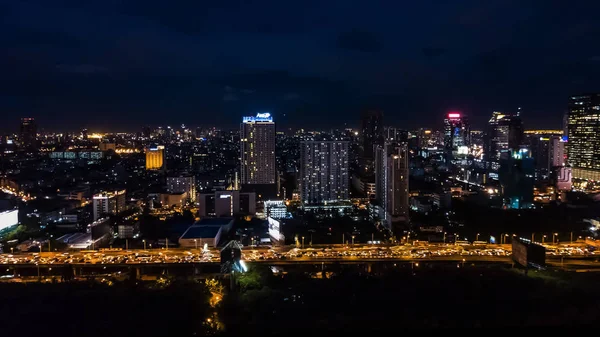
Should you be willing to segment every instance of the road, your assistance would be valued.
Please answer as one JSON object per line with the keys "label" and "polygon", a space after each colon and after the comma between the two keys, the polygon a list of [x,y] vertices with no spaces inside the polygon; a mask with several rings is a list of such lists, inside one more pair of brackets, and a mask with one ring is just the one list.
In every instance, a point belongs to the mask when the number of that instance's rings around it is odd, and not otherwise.
{"label": "road", "polygon": [[[338,245],[303,248],[284,247],[280,248],[261,248],[247,247],[243,249],[242,258],[246,262],[278,264],[305,263],[343,263],[393,261],[416,261],[420,260],[441,261],[495,261],[502,260],[509,261],[511,253],[511,245],[497,245],[463,246],[451,244],[420,244],[391,246],[379,245]],[[0,266],[29,265],[49,266],[54,265],[114,265],[151,264],[155,265],[189,263],[220,263],[220,251],[216,249],[203,250],[199,249],[153,249],[151,250],[117,250],[95,251],[28,253],[16,254],[0,254]],[[562,245],[558,246],[548,246],[547,260],[552,261],[563,258],[562,264],[571,264],[575,260],[596,260],[600,257],[587,250],[584,245]]]}

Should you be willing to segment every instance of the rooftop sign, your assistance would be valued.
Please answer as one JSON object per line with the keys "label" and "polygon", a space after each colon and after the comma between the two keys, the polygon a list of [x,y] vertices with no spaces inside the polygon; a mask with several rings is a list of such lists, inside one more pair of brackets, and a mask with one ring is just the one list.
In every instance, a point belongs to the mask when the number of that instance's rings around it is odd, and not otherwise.
{"label": "rooftop sign", "polygon": [[261,122],[273,122],[273,118],[271,114],[269,113],[257,113],[256,116],[243,117],[243,121],[244,123]]}

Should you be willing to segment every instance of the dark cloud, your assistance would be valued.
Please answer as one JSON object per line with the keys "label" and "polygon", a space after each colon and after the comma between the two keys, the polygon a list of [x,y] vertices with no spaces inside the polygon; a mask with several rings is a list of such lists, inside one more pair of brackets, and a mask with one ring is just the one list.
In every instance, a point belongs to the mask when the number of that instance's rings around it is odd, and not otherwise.
{"label": "dark cloud", "polygon": [[369,32],[363,31],[353,30],[351,31],[342,33],[338,35],[337,42],[337,47],[343,49],[365,52],[378,52],[382,50],[383,46],[382,42],[379,39],[376,34]]}
{"label": "dark cloud", "polygon": [[451,108],[463,110],[476,121],[485,121],[493,110],[523,106],[525,120],[539,127],[557,127],[570,94],[599,91],[600,24],[595,16],[600,10],[599,2],[580,3],[504,0],[450,2],[430,0],[409,3],[331,0],[168,2],[152,0],[24,1],[0,1],[0,69],[3,79],[0,83],[0,114],[10,120],[1,126],[13,131],[20,115],[35,115],[48,128],[68,128],[118,119],[123,127],[137,128],[140,120],[150,124],[169,123],[236,125],[241,115],[261,111],[272,111],[281,123],[334,126],[346,121],[352,124],[358,119],[358,110],[365,105],[375,105],[384,109],[387,123],[407,128],[440,123],[443,112]]}

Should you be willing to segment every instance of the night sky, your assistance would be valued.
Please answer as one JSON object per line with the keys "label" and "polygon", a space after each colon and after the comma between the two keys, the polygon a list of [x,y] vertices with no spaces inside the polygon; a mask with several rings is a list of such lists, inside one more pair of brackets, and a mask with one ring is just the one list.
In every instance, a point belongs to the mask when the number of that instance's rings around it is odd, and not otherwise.
{"label": "night sky", "polygon": [[476,126],[481,127],[494,110],[510,112],[521,106],[527,128],[560,127],[569,94],[600,91],[600,1],[489,0],[463,1],[290,1],[154,1],[120,0],[50,1],[0,0],[0,96],[1,130],[16,131],[20,117],[35,116],[43,130],[73,130],[82,127],[103,131],[139,130],[142,125],[201,125],[236,126],[243,116],[262,111],[272,112],[281,126],[311,127],[358,126],[359,112],[367,106],[384,110],[385,124],[406,128],[440,125],[445,112],[456,109],[470,115]]}

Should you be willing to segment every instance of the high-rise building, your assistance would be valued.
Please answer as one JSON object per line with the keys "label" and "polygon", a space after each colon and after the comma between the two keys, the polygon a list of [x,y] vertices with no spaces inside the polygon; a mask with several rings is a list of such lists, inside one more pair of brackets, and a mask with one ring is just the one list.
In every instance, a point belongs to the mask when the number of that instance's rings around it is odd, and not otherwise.
{"label": "high-rise building", "polygon": [[29,151],[35,151],[37,148],[37,126],[34,118],[21,118],[21,123],[20,128],[19,139],[22,149]]}
{"label": "high-rise building", "polygon": [[367,110],[362,113],[361,118],[361,124],[363,141],[363,145],[364,157],[367,159],[373,159],[374,155],[374,146],[383,143],[384,134],[383,119],[383,115],[382,111],[378,110]]}
{"label": "high-rise building", "polygon": [[240,134],[241,142],[241,177],[242,189],[250,191],[256,191],[259,195],[264,194],[263,197],[267,197],[274,192],[276,193],[276,158],[275,153],[276,133],[275,124],[270,113],[259,113],[255,116],[247,117],[243,117]]}
{"label": "high-rise building", "polygon": [[471,139],[470,124],[467,117],[462,115],[461,113],[453,112],[447,114],[447,116],[444,121],[444,146],[447,159],[452,159],[458,156],[467,156],[469,147],[471,144]]}
{"label": "high-rise building", "polygon": [[93,198],[93,210],[94,222],[100,218],[105,214],[114,215],[124,210],[125,206],[126,198],[126,190],[122,190],[110,191],[104,191],[94,195]]}
{"label": "high-rise building", "polygon": [[167,189],[168,193],[174,194],[185,193],[191,202],[196,202],[196,194],[195,177],[192,175],[183,175],[181,176],[167,177]]}
{"label": "high-rise building", "polygon": [[535,169],[534,160],[531,156],[531,152],[527,147],[523,147],[516,149],[510,149],[501,153],[500,159],[499,178],[504,207],[517,209],[524,208],[531,208],[533,201],[534,179]]}
{"label": "high-rise building", "polygon": [[555,136],[550,137],[549,144],[548,166],[549,170],[556,167],[562,167],[565,162],[565,137],[561,136],[553,135]]}
{"label": "high-rise building", "polygon": [[517,149],[523,144],[524,138],[523,124],[519,113],[513,115],[500,112],[494,112],[490,120],[489,120],[485,138],[485,154],[484,159],[488,162],[498,162],[500,158],[501,153],[509,149]]}
{"label": "high-rise building", "polygon": [[349,141],[341,140],[312,140],[303,140],[300,144],[300,177],[299,182],[301,194],[301,200],[307,204],[311,204],[322,203],[328,201],[349,199],[349,165],[348,161],[349,149]]}
{"label": "high-rise building", "polygon": [[376,198],[380,204],[381,214],[379,216],[387,225],[390,229],[392,222],[407,222],[409,214],[409,161],[408,148],[406,143],[386,143],[376,147],[375,159],[376,175],[375,173],[376,185]]}
{"label": "high-rise building", "polygon": [[161,170],[165,168],[165,150],[164,146],[160,145],[152,145],[146,148],[146,170]]}
{"label": "high-rise building", "polygon": [[568,161],[572,168],[572,174],[573,178],[598,181],[600,178],[600,93],[594,94],[585,94],[570,97],[569,104],[568,131],[567,149]]}

